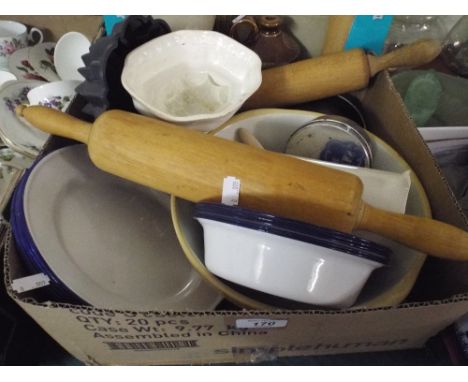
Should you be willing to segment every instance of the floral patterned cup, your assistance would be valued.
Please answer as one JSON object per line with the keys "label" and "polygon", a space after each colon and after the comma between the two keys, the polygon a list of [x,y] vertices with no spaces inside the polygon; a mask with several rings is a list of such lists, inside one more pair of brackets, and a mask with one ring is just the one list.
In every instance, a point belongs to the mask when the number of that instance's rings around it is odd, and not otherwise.
{"label": "floral patterned cup", "polygon": [[30,105],[39,105],[48,107],[63,111],[65,111],[75,94],[75,89],[80,83],[81,81],[67,80],[65,81],[58,81],[52,82],[33,88],[28,92],[27,97]]}
{"label": "floral patterned cup", "polygon": [[[0,20],[0,69],[8,70],[8,57],[14,52],[19,49],[27,47],[30,42],[35,43],[41,43],[43,40],[43,33],[39,29],[34,27],[28,32],[27,28],[25,25],[15,21]],[[35,33],[38,37],[35,42],[33,38]]]}

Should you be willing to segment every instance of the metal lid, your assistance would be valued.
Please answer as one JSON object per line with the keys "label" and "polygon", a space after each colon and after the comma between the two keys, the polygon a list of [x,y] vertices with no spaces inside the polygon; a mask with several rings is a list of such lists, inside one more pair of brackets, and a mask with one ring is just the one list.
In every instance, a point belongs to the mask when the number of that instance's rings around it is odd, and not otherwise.
{"label": "metal lid", "polygon": [[392,252],[391,249],[366,239],[361,238],[354,235],[302,222],[236,206],[231,206],[215,203],[199,203],[195,205],[194,213],[194,217],[208,219],[265,232],[309,243],[342,252],[346,254],[368,259],[386,265]]}
{"label": "metal lid", "polygon": [[347,118],[334,115],[325,115],[315,119],[303,126],[297,129],[290,137],[287,143],[286,149],[286,153],[303,157],[344,164],[363,167],[372,167],[372,150],[370,144],[370,139],[364,129],[355,122]]}

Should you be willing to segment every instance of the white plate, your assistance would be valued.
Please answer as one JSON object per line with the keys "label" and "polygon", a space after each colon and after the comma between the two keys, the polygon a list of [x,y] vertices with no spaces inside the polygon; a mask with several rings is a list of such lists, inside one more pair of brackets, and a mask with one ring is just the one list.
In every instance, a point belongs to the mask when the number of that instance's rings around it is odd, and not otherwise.
{"label": "white plate", "polygon": [[55,42],[48,42],[44,43],[37,44],[29,48],[28,58],[30,63],[37,73],[48,81],[52,82],[55,81],[60,81],[60,78],[57,73],[54,63],[54,56]]}
{"label": "white plate", "polygon": [[39,251],[51,269],[73,292],[92,305],[103,308],[139,310],[211,310],[220,302],[221,296],[212,288],[204,283],[196,271],[190,266],[178,244],[171,220],[169,201],[169,195],[141,186],[106,173],[97,168],[90,162],[85,145],[76,145],[55,151],[42,160],[32,172],[25,187],[24,200],[25,216],[28,228]]}
{"label": "white plate", "polygon": [[[393,252],[389,266],[374,271],[364,288],[356,303],[356,307],[371,307],[395,305],[399,303],[407,296],[414,284],[427,255],[372,233],[358,234],[391,248]],[[266,149],[279,152],[284,152],[289,136],[299,127],[316,118],[320,114],[308,111],[280,109],[258,109],[238,114],[218,129],[210,133],[222,138],[233,140],[239,140],[236,130],[241,127],[250,131]],[[280,306],[269,296],[252,294],[252,291],[244,292],[236,287],[231,287],[208,272],[203,262],[203,232],[201,228],[192,216],[192,203],[173,197],[172,204],[172,212],[174,216],[174,223],[179,240],[187,257],[192,264],[208,282],[223,292],[227,297],[243,306],[259,309],[267,309],[273,307],[284,307],[284,303]],[[371,140],[371,147],[374,155],[373,168],[400,173],[411,169],[399,154],[383,141],[369,132]],[[406,213],[421,216],[431,217],[429,202],[422,186],[415,173],[411,170],[411,186],[408,196]],[[299,308],[294,303],[292,307]],[[290,303],[286,306],[291,307]]]}
{"label": "white plate", "polygon": [[47,81],[33,66],[29,60],[29,53],[30,47],[27,48],[19,49],[9,56],[8,61],[9,71],[15,75],[19,80],[32,80]]}
{"label": "white plate", "polygon": [[44,84],[42,81],[10,81],[0,86],[0,138],[9,146],[21,153],[30,157],[35,157],[42,148],[50,135],[36,128],[23,119],[15,114],[15,107],[20,104],[28,104],[27,94],[31,89]]}

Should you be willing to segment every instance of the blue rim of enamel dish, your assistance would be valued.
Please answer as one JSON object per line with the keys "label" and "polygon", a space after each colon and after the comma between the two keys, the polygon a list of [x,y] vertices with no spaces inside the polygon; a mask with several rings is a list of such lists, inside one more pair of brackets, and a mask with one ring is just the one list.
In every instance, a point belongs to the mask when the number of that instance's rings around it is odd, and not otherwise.
{"label": "blue rim of enamel dish", "polygon": [[315,225],[277,216],[270,214],[236,206],[230,206],[218,203],[209,203],[204,202],[195,204],[194,213],[194,218],[208,219],[220,222],[269,233],[284,237],[309,243],[327,248],[387,265],[392,252],[390,248],[381,245],[374,242],[354,235]]}
{"label": "blue rim of enamel dish", "polygon": [[37,273],[41,272],[48,276],[51,282],[47,287],[47,295],[59,302],[72,304],[89,305],[66,286],[49,267],[43,258],[35,244],[27,226],[24,212],[23,197],[28,178],[35,166],[40,161],[37,161],[25,172],[17,185],[12,198],[11,209],[10,213],[11,217],[10,220],[13,238],[18,250],[20,256],[29,272],[33,273]]}

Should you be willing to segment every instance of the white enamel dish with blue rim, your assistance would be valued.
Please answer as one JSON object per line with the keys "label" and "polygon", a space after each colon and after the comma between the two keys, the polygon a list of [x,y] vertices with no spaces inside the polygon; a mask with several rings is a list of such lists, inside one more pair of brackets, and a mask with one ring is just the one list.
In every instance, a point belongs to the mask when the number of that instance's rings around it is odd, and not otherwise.
{"label": "white enamel dish with blue rim", "polygon": [[203,225],[204,235],[204,259],[208,270],[229,281],[276,296],[304,303],[337,308],[348,307],[353,304],[370,275],[374,270],[388,264],[391,254],[391,250],[374,242],[349,234],[249,209],[215,203],[198,203],[194,210],[194,217]]}
{"label": "white enamel dish with blue rim", "polygon": [[[30,235],[30,240],[22,245],[32,266],[47,265],[41,270],[53,275],[52,279],[58,286],[58,294],[64,291],[61,285],[88,304],[102,308],[129,310],[213,310],[223,297],[194,271],[180,249],[171,222],[169,202],[169,195],[136,184],[106,173],[96,168],[89,159],[85,145],[74,145],[57,150],[40,160],[30,173],[24,188],[23,198],[24,222]],[[28,249],[33,245],[38,250],[33,253]]]}

